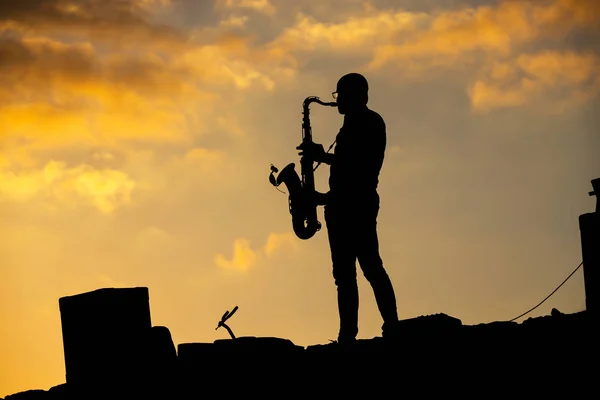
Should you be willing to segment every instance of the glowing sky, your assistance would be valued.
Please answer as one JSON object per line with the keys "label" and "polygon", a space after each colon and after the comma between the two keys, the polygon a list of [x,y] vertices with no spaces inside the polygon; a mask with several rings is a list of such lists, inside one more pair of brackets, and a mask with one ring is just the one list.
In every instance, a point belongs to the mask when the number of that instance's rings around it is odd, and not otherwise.
{"label": "glowing sky", "polygon": [[[582,260],[577,216],[594,210],[590,180],[600,176],[598,114],[600,83],[600,2],[585,0],[492,1],[378,0],[24,0],[0,2],[0,396],[27,389],[46,388],[64,382],[64,364],[58,298],[103,287],[149,286],[153,324],[170,328],[175,343],[208,342],[228,336],[214,327],[225,310],[240,306],[230,325],[238,336],[284,336],[300,345],[326,343],[337,336],[337,312],[326,230],[303,242],[293,235],[286,197],[268,183],[269,164],[281,167],[298,160],[296,148],[301,139],[301,103],[309,95],[329,100],[338,78],[349,71],[361,72],[370,80],[370,107],[379,112],[387,123],[388,145],[380,181],[381,208],[379,222],[381,254],[396,291],[400,319],[443,312],[470,324],[515,318],[549,294]],[[586,307],[581,271],[531,316],[548,314],[553,307],[570,314]],[[343,120],[336,110],[314,105],[311,112],[314,140],[329,147]],[[381,321],[371,291],[360,273],[360,338],[379,336]],[[328,166],[316,170],[317,189],[327,191]]]}

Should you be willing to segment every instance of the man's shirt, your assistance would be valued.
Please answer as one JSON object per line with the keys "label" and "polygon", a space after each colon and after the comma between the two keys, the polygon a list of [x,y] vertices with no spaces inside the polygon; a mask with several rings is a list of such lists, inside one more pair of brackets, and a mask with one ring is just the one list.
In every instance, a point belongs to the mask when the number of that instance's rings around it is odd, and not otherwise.
{"label": "man's shirt", "polygon": [[341,199],[347,198],[355,200],[372,198],[377,195],[377,188],[379,180],[379,174],[383,163],[386,144],[386,127],[383,118],[375,111],[366,108],[355,114],[345,115],[343,125],[336,138],[336,145],[334,149],[334,158],[330,170],[329,186],[331,195]]}

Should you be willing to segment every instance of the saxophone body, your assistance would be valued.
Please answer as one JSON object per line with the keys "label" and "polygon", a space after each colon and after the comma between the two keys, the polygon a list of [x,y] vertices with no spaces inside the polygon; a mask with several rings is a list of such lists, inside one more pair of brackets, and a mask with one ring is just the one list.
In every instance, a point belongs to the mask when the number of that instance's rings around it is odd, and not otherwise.
{"label": "saxophone body", "polygon": [[[270,182],[276,187],[283,183],[286,187],[288,192],[288,199],[289,211],[292,217],[292,223],[293,229],[297,237],[301,239],[306,240],[314,236],[316,232],[321,229],[321,224],[318,220],[317,215],[317,208],[313,165],[314,161],[302,156],[300,160],[301,178],[295,170],[295,163],[292,162],[282,169],[276,177],[274,174],[278,172],[277,167],[271,166]],[[327,103],[321,101],[317,96],[310,96],[305,99],[303,103],[302,143],[312,142],[312,131],[310,121],[310,111],[309,107],[313,102],[325,106],[337,107],[337,103],[333,102]]]}

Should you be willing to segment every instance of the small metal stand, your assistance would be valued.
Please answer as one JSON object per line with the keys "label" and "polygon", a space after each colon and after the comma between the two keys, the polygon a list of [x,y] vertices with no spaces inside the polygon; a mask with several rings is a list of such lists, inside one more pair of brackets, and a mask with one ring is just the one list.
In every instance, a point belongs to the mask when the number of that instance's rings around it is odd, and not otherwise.
{"label": "small metal stand", "polygon": [[236,338],[229,326],[225,324],[225,320],[226,321],[238,310],[238,306],[235,306],[231,312],[227,310],[222,317],[218,324],[218,325],[215,330],[216,330],[221,327],[223,327],[227,330],[230,335],[232,339],[236,339]]}

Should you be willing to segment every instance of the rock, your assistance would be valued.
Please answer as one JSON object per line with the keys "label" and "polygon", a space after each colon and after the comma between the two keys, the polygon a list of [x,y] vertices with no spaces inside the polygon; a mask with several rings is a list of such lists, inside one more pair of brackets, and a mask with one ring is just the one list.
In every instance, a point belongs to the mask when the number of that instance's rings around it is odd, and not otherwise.
{"label": "rock", "polygon": [[551,315],[554,317],[561,316],[565,315],[564,314],[555,308],[554,307],[551,311]]}
{"label": "rock", "polygon": [[38,389],[29,390],[11,395],[5,397],[5,400],[48,400],[49,398],[48,392],[44,390]]}
{"label": "rock", "polygon": [[148,288],[143,287],[135,288],[106,288],[59,299],[65,359],[66,379],[67,383],[75,385],[84,384],[93,386],[100,382],[111,382],[128,378],[132,374],[138,374],[145,364],[145,341],[151,329]]}
{"label": "rock", "polygon": [[53,387],[48,390],[48,393],[51,400],[70,400],[72,396],[70,396],[70,393],[66,384],[67,383],[65,383]]}
{"label": "rock", "polygon": [[[359,388],[371,389],[374,381],[380,389],[393,390],[398,388],[397,378],[405,379],[400,385],[411,384],[411,374],[425,375],[433,382],[456,372],[471,382],[478,373],[501,377],[503,382],[520,379],[527,373],[550,366],[567,368],[584,360],[593,360],[598,332],[596,316],[585,312],[566,315],[553,308],[551,315],[528,319],[522,323],[501,321],[469,326],[445,314],[436,314],[397,321],[392,335],[359,340],[349,345],[333,343],[302,347],[285,338],[251,336],[216,340],[212,343],[185,343],[175,346],[169,329],[163,326],[136,328],[123,332],[119,327],[128,326],[126,322],[114,323],[133,310],[114,311],[114,307],[105,303],[106,298],[92,296],[71,309],[64,308],[68,335],[81,334],[82,338],[64,340],[66,345],[76,343],[75,347],[70,347],[71,359],[81,360],[87,368],[78,371],[87,379],[55,386],[48,391],[32,390],[8,396],[3,400],[51,400],[167,398],[174,400],[204,396],[208,393],[221,393],[231,397],[264,395],[268,389],[276,393],[291,391],[297,396],[314,394],[316,390],[334,391],[338,397],[346,394],[357,395]],[[100,322],[88,323],[85,314],[79,322],[70,320],[85,310],[95,310],[91,315],[99,315]],[[391,372],[395,379],[381,379]],[[112,371],[120,367],[119,373],[108,373],[104,369]],[[137,310],[146,315],[145,305]],[[108,338],[99,334],[108,332]]]}
{"label": "rock", "polygon": [[296,352],[304,348],[295,345],[291,340],[272,337],[259,337],[247,336],[234,339],[223,339],[215,340],[214,343],[215,348],[219,351],[248,352],[264,352],[269,353]]}

